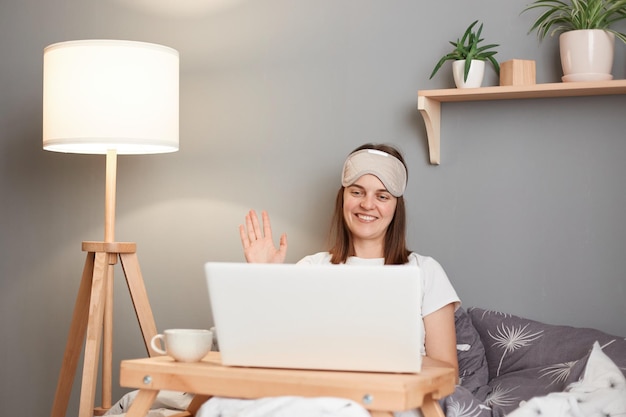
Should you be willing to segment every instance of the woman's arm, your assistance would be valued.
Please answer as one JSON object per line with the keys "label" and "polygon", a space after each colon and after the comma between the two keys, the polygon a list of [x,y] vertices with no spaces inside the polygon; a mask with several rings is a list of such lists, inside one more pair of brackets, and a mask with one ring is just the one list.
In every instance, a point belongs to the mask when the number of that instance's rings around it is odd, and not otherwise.
{"label": "woman's arm", "polygon": [[455,368],[458,381],[458,363],[456,347],[456,334],[454,313],[455,309],[454,303],[450,303],[436,311],[424,317],[425,333],[425,344],[426,356],[436,360],[445,362]]}
{"label": "woman's arm", "polygon": [[254,210],[250,210],[245,219],[245,226],[240,224],[239,230],[245,257],[248,263],[283,263],[286,257],[287,245],[287,238],[285,233],[281,235],[278,249],[276,249],[273,242],[272,233],[269,215],[264,210],[262,214],[263,228],[261,228],[256,212]]}

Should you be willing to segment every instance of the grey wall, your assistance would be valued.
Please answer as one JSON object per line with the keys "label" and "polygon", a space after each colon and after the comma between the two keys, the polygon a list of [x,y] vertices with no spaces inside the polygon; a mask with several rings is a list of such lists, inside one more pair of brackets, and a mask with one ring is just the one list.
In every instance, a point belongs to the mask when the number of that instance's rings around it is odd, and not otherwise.
{"label": "grey wall", "polygon": [[[466,305],[497,309],[552,323],[594,327],[625,336],[626,198],[623,182],[626,177],[625,96],[452,104],[443,106],[442,166],[429,166],[424,124],[416,108],[416,90],[453,87],[449,63],[432,81],[427,78],[436,62],[473,19],[482,19],[486,41],[500,43],[498,59],[536,59],[538,83],[560,81],[556,38],[540,43],[527,32],[533,16],[520,14],[526,1],[309,0],[167,1],[111,0],[4,0],[0,5],[0,193],[0,330],[0,405],[3,415],[43,416],[49,414],[84,258],[80,242],[103,239],[104,157],[43,152],[41,145],[42,53],[44,46],[59,41],[93,38],[131,39],[165,44],[181,51],[181,150],[173,155],[120,156],[118,166],[117,241],[135,241],[158,328],[211,326],[202,268],[206,260],[243,261],[237,229],[249,207],[271,211],[275,231],[289,233],[289,262],[323,248],[343,156],[366,141],[392,142],[405,151],[410,175],[408,193],[410,247],[441,261]],[[116,271],[115,362],[145,355],[121,272]],[[614,77],[625,78],[625,47],[618,43]],[[77,415],[77,387],[68,415]],[[498,83],[490,69],[485,85]],[[115,387],[114,398],[126,391]]]}

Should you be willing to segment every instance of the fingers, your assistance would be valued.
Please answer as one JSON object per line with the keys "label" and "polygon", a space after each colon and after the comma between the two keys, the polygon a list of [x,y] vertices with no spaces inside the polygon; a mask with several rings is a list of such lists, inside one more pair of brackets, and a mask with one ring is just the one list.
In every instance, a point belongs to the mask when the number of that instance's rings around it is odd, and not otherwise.
{"label": "fingers", "polygon": [[239,229],[240,237],[244,250],[248,248],[250,246],[250,242],[248,237],[244,226],[240,224]]}
{"label": "fingers", "polygon": [[271,237],[271,228],[269,224],[269,215],[264,210],[262,213],[264,226],[263,227],[263,233],[255,210],[250,210],[245,217],[245,226],[241,225],[239,227],[240,237],[245,249],[253,242],[264,237],[264,235]]}
{"label": "fingers", "polygon": [[262,218],[263,226],[262,228],[257,215],[254,210],[250,210],[245,219],[248,238],[250,242],[260,239],[264,237],[271,237],[272,233],[271,229],[271,225],[268,213],[266,211],[262,211]]}
{"label": "fingers", "polygon": [[271,225],[268,213],[264,210],[262,212],[263,230],[264,237],[265,236],[271,237],[272,235]]}
{"label": "fingers", "polygon": [[279,245],[279,250],[282,252],[286,252],[287,248],[287,237],[286,233],[283,233],[280,238]]}
{"label": "fingers", "polygon": [[[255,211],[253,210],[252,209],[247,217],[249,217],[251,222],[253,234],[254,236],[250,239],[254,240],[262,238],[263,236],[259,222],[258,217]],[[250,235],[250,230],[249,233]]]}
{"label": "fingers", "polygon": [[[254,226],[254,222],[253,218],[257,219],[256,218],[256,214],[251,210],[247,215],[246,213],[245,222],[245,227],[247,234],[247,238],[249,242],[251,242],[255,241],[257,237]],[[257,222],[258,224],[258,219]]]}
{"label": "fingers", "polygon": [[252,242],[256,241],[256,235],[253,223],[253,217],[256,218],[256,215],[252,209],[245,215],[245,225],[239,225],[239,229],[240,237],[244,249],[248,248]]}

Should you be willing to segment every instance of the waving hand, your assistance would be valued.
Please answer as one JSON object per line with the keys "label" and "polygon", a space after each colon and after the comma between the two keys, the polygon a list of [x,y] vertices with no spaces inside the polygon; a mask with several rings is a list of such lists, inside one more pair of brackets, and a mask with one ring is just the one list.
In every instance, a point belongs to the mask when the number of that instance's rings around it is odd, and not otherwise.
{"label": "waving hand", "polygon": [[256,212],[252,210],[245,216],[245,225],[240,225],[239,230],[245,257],[248,263],[283,263],[286,257],[287,245],[287,238],[285,233],[281,234],[278,250],[274,245],[270,221],[269,216],[266,211],[262,211],[262,219],[263,227],[261,228]]}

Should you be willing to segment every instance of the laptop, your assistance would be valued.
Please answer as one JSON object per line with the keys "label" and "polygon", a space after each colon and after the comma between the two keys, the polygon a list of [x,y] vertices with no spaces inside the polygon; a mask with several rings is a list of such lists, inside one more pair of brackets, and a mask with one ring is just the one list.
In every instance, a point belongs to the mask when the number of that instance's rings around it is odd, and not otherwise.
{"label": "laptop", "polygon": [[382,266],[267,264],[216,262],[207,262],[205,269],[212,312],[222,363],[228,366],[403,373],[417,373],[421,370],[424,333],[421,311],[422,291],[420,269],[415,266]]}

